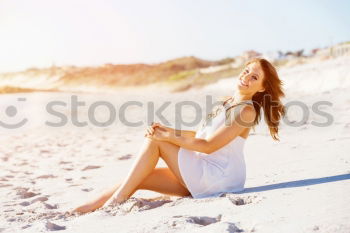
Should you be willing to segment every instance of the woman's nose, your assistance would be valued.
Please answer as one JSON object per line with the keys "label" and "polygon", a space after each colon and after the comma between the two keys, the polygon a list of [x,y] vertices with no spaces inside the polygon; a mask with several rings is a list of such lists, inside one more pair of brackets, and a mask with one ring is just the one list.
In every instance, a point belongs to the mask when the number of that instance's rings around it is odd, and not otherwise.
{"label": "woman's nose", "polygon": [[249,81],[249,76],[247,75],[243,75],[242,78],[243,81],[245,82]]}

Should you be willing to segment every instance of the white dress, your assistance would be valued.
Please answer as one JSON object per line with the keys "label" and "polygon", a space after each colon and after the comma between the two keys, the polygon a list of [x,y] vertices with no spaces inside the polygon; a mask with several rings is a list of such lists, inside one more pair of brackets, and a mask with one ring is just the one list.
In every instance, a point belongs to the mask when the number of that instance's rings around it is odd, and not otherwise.
{"label": "white dress", "polygon": [[[244,137],[237,136],[230,142],[218,150],[210,154],[190,150],[180,147],[178,154],[178,162],[181,175],[185,183],[193,198],[218,197],[224,193],[233,192],[238,192],[244,190],[244,186],[246,178],[246,168],[243,150],[245,141]],[[225,111],[221,111],[217,116],[213,118],[211,124],[204,127],[196,132],[195,138],[208,138],[221,126],[225,124]],[[245,101],[245,103],[252,104],[252,101]]]}

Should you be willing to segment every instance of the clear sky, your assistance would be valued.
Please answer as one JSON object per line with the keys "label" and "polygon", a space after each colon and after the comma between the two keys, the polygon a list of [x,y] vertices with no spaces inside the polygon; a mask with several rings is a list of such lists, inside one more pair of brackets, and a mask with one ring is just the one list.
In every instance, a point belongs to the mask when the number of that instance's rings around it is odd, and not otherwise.
{"label": "clear sky", "polygon": [[54,65],[100,65],[108,63],[155,63],[178,57],[191,55],[206,59],[218,59],[230,56],[235,56],[246,50],[252,49],[262,52],[281,50],[282,51],[322,47],[344,41],[350,40],[350,0],[344,0],[241,0],[171,0],[55,0],[0,0],[0,72],[14,71],[34,67],[45,67]]}

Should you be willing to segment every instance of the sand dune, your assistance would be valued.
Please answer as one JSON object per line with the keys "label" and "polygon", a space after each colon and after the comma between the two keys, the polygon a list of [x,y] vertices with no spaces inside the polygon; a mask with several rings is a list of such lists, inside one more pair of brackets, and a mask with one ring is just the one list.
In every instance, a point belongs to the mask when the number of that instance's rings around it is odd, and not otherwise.
{"label": "sand dune", "polygon": [[[196,77],[198,84],[201,80],[197,74],[203,68],[223,66],[228,63],[226,74],[237,73],[238,69],[231,67],[230,64],[234,59],[224,59],[216,61],[208,61],[191,56],[189,57],[182,57],[156,64],[128,64],[122,65],[106,64],[102,66],[94,67],[77,67],[73,66],[59,67],[53,66],[49,68],[45,68],[41,69],[33,68],[18,72],[0,74],[0,93],[27,92],[30,90],[45,91],[71,91],[88,92],[115,91],[120,87],[146,86],[155,83],[171,84],[191,78]],[[215,78],[228,77],[218,71],[215,75]],[[210,82],[216,81],[212,77]]]}

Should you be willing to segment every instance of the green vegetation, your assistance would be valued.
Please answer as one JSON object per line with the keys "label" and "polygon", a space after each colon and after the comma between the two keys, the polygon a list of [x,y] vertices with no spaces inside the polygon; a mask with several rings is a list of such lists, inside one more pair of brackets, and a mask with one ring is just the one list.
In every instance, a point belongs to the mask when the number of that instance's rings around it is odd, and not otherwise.
{"label": "green vegetation", "polygon": [[186,78],[178,80],[178,82],[174,82],[173,85],[172,91],[175,92],[185,91],[186,90],[195,87],[201,87],[211,83],[213,83],[219,80],[224,78],[228,78],[236,76],[238,76],[241,71],[243,67],[239,67],[237,68],[231,68],[210,73],[198,73],[190,78]]}
{"label": "green vegetation", "polygon": [[0,94],[17,93],[21,93],[34,92],[39,91],[46,92],[57,91],[59,90],[53,89],[47,90],[43,89],[39,89],[25,88],[18,87],[6,86],[2,86],[4,87],[0,87]]}
{"label": "green vegetation", "polygon": [[223,65],[235,62],[235,59],[233,58],[228,57],[223,59],[222,59],[217,62],[218,65]]}
{"label": "green vegetation", "polygon": [[190,71],[185,71],[179,72],[170,76],[168,79],[170,81],[175,81],[182,80],[194,75],[197,72],[194,70],[188,70]]}
{"label": "green vegetation", "polygon": [[274,60],[273,65],[277,67],[281,67],[287,64],[289,60],[287,59],[280,59],[275,61]]}

